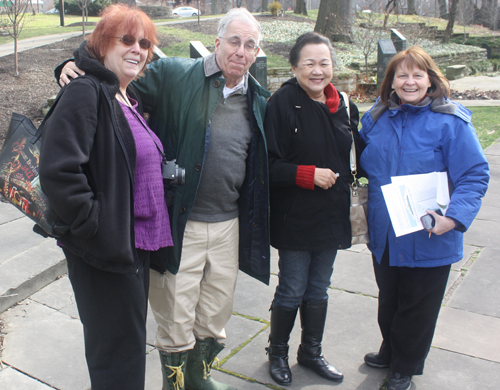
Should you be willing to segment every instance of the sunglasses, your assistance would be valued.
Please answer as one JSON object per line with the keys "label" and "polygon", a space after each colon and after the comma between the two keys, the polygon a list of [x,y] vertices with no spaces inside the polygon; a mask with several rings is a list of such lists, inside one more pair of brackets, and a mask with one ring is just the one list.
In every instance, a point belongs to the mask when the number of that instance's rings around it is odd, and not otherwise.
{"label": "sunglasses", "polygon": [[[129,34],[126,34],[118,38],[124,45],[128,46],[132,46],[136,43],[137,39],[133,35]],[[146,50],[150,49],[152,47],[152,43],[149,39],[145,38],[143,38],[138,40],[139,45],[141,49]]]}

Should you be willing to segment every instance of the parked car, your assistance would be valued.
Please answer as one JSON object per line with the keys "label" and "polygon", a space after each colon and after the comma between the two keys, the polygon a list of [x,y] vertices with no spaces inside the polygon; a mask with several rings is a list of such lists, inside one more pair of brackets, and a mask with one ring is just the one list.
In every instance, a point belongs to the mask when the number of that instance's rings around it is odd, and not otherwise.
{"label": "parked car", "polygon": [[59,11],[59,10],[55,8],[53,8],[45,12],[47,14],[55,14],[57,13],[58,15]]}
{"label": "parked car", "polygon": [[172,10],[172,15],[176,16],[185,17],[198,16],[200,13],[198,9],[191,7],[179,7]]}

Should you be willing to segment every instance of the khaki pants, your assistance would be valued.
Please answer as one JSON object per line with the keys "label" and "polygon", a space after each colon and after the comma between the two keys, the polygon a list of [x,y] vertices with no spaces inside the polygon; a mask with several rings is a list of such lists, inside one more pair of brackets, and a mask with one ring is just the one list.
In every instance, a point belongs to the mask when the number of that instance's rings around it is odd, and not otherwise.
{"label": "khaki pants", "polygon": [[196,339],[214,338],[221,343],[226,337],[224,327],[231,317],[233,305],[233,298],[238,269],[239,224],[238,218],[218,223],[208,223],[188,220],[185,231],[180,266],[177,276],[167,272],[163,275],[155,271],[150,272],[150,302],[158,327],[155,344],[157,348],[166,352],[176,352],[193,349]]}

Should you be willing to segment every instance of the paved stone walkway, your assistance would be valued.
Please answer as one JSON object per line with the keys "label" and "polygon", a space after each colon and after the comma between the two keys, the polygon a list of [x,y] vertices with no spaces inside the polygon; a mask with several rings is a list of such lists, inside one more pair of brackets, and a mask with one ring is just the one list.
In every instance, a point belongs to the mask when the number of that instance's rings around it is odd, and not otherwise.
{"label": "paved stone walkway", "polygon": [[[1,353],[0,390],[88,390],[90,386],[84,358],[82,327],[79,320],[62,253],[53,240],[44,239],[31,232],[31,222],[10,205],[0,202],[0,312],[15,302],[20,302],[0,315],[5,323],[4,349]],[[491,182],[480,213],[465,236],[465,258],[453,265],[446,295],[424,375],[414,377],[412,389],[467,390],[499,389],[500,378],[500,264],[498,260],[500,219],[500,144],[496,143],[485,150],[491,169]],[[364,245],[340,253],[337,258],[330,293],[329,310],[323,351],[329,360],[345,373],[343,384],[329,383],[296,364],[295,352],[300,336],[298,320],[291,338],[291,363],[294,379],[291,389],[327,389],[333,386],[349,390],[379,390],[389,371],[369,368],[363,362],[364,353],[377,350],[381,340],[376,320],[377,304],[377,289],[374,279],[370,254]],[[221,354],[221,371],[212,372],[215,378],[233,385],[242,390],[263,389],[274,384],[268,374],[268,364],[264,349],[267,343],[269,314],[268,310],[277,281],[277,255],[273,251],[271,286],[266,286],[243,274],[239,274],[233,315],[227,327],[227,347]],[[155,326],[153,315],[148,316],[147,390],[160,390],[161,382],[159,356],[153,345]],[[58,274],[63,276],[51,283]]]}
{"label": "paved stone walkway", "polygon": [[[53,240],[44,239],[31,231],[32,223],[9,204],[0,203],[0,317],[5,323],[4,349],[0,353],[0,390],[88,390],[90,385],[84,358],[83,334],[70,284],[67,277],[64,256]],[[412,390],[497,390],[500,386],[500,264],[498,260],[500,220],[500,143],[495,143],[485,151],[490,164],[491,182],[480,213],[465,236],[465,255],[463,260],[453,265],[446,295],[424,374],[413,378]],[[324,355],[346,375],[342,384],[329,383],[296,364],[295,352],[300,339],[300,325],[298,319],[292,335],[290,359],[294,380],[289,389],[313,389],[380,390],[389,371],[369,368],[363,362],[364,353],[378,350],[381,339],[376,321],[377,295],[370,255],[365,246],[358,246],[338,254],[330,292],[329,310],[324,342]],[[243,390],[278,388],[268,375],[268,364],[264,349],[267,344],[270,305],[277,282],[277,254],[273,250],[271,283],[268,287],[243,274],[239,274],[233,315],[227,327],[227,347],[220,355],[222,368],[213,371],[213,377]],[[153,345],[156,324],[151,313],[148,318],[147,375],[146,390],[160,390],[161,382],[159,356]]]}

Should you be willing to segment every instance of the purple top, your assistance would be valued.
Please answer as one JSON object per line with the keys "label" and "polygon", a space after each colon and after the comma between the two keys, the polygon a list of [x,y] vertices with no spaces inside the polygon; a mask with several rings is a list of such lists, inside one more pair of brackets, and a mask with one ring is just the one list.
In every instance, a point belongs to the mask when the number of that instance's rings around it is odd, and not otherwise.
{"label": "purple top", "polygon": [[[133,107],[131,108],[120,102],[122,109],[131,129],[136,145],[136,163],[134,193],[135,237],[136,248],[150,251],[154,251],[160,248],[173,245],[171,234],[168,212],[164,196],[163,179],[161,169],[162,157],[159,152],[156,145],[163,151],[162,143],[155,134],[150,130],[145,121],[135,109],[137,102],[129,97]],[[137,114],[135,116],[132,110]]]}

